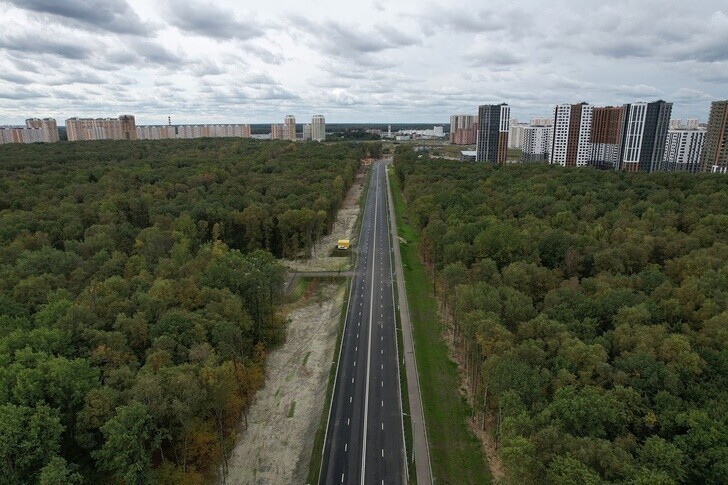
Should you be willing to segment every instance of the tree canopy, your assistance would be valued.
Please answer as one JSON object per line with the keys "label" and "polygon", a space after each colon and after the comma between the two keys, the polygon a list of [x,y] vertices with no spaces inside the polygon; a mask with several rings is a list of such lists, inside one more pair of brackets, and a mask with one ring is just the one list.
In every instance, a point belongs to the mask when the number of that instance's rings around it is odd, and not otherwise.
{"label": "tree canopy", "polygon": [[446,321],[455,335],[455,346],[465,364],[472,405],[483,423],[492,415],[500,455],[511,483],[722,483],[728,475],[728,193],[728,179],[707,174],[630,174],[534,165],[497,166],[486,164],[466,164],[419,156],[403,146],[395,154],[395,170],[407,203],[407,215],[421,233],[421,256],[433,274]]}
{"label": "tree canopy", "polygon": [[0,151],[0,436],[0,483],[198,483],[219,465],[225,473],[226,456],[256,390],[262,385],[266,350],[282,341],[285,329],[279,305],[284,271],[275,257],[304,255],[318,236],[328,231],[358,168],[359,146],[346,144],[304,144],[227,139],[161,141],[113,141],[40,145],[4,145]]}

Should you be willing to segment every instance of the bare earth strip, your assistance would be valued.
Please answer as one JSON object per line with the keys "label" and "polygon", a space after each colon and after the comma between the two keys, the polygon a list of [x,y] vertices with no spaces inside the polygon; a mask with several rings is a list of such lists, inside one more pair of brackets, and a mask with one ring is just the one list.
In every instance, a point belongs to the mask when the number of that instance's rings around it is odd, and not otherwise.
{"label": "bare earth strip", "polygon": [[249,428],[242,433],[230,459],[228,483],[241,484],[268,484],[305,483],[311,448],[323,409],[328,375],[334,353],[339,318],[345,292],[344,280],[340,283],[331,283],[319,286],[317,294],[307,297],[302,305],[290,311],[286,343],[279,349],[272,352],[266,363],[266,386],[258,392],[249,412]]}
{"label": "bare earth strip", "polygon": [[[308,295],[301,301],[287,309],[289,321],[285,345],[270,354],[266,364],[265,387],[258,392],[248,414],[248,429],[241,433],[229,461],[228,483],[241,484],[272,484],[305,483],[314,439],[325,404],[324,399],[336,343],[339,319],[342,310],[346,281],[342,278],[339,283],[320,284],[315,295]],[[334,271],[338,272],[350,269],[350,258],[328,256],[337,239],[354,239],[354,229],[360,210],[359,201],[365,176],[360,172],[349,191],[339,212],[331,234],[322,238],[318,243],[309,260],[287,260],[282,263],[294,272]]]}

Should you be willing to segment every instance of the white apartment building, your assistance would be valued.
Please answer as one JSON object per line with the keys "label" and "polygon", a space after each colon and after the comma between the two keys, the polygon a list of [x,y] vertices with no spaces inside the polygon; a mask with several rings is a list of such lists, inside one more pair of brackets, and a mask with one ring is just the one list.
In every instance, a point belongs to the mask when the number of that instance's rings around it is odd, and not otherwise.
{"label": "white apartment building", "polygon": [[509,122],[508,148],[515,149],[513,148],[521,149],[523,148],[524,138],[524,131],[527,124],[523,124],[519,123],[514,119]]}
{"label": "white apartment building", "polygon": [[593,107],[585,103],[579,104],[565,104],[557,105],[554,109],[554,119],[549,163],[564,166],[575,166],[579,167],[588,165],[589,158],[591,153],[591,145],[589,140],[591,127]]}
{"label": "white apartment building", "polygon": [[526,126],[524,129],[524,140],[522,148],[522,161],[528,162],[548,160],[550,147],[552,136],[552,126]]}
{"label": "white apartment building", "polygon": [[671,171],[686,171],[692,173],[698,172],[700,165],[700,155],[704,144],[706,131],[702,129],[681,129],[679,130],[668,130],[664,154],[664,160],[663,164],[664,170]]}
{"label": "white apartment building", "polygon": [[311,139],[314,141],[324,141],[326,137],[326,132],[325,117],[322,115],[315,115],[312,117],[311,128]]}

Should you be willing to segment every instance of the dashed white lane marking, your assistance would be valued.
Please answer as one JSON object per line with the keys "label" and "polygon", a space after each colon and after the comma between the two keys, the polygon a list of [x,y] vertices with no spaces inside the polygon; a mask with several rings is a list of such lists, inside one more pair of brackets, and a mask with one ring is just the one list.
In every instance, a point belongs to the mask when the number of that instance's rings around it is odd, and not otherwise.
{"label": "dashed white lane marking", "polygon": [[[355,352],[359,351],[358,350],[358,346],[355,347]],[[357,337],[358,339],[358,334]]]}
{"label": "dashed white lane marking", "polygon": [[345,482],[344,481],[344,474],[342,473],[341,479],[341,483]]}
{"label": "dashed white lane marking", "polygon": [[347,425],[350,425],[350,418],[347,418]]}
{"label": "dashed white lane marking", "polygon": [[354,361],[354,368],[356,365],[356,361]]}
{"label": "dashed white lane marking", "polygon": [[383,354],[383,349],[381,349],[380,352],[380,354],[384,355]]}
{"label": "dashed white lane marking", "polygon": [[382,380],[381,383],[381,387],[385,386],[384,385]]}
{"label": "dashed white lane marking", "polygon": [[348,449],[348,442],[347,444],[346,442],[344,451],[346,452]]}
{"label": "dashed white lane marking", "polygon": [[384,428],[383,421],[381,424],[381,430],[385,429]]}
{"label": "dashed white lane marking", "polygon": [[351,395],[350,398],[350,402],[351,404],[353,398]]}
{"label": "dashed white lane marking", "polygon": [[382,449],[381,452],[381,456],[384,457],[384,449]]}
{"label": "dashed white lane marking", "polygon": [[352,377],[352,383],[354,383],[354,377]]}
{"label": "dashed white lane marking", "polygon": [[381,406],[383,407],[383,399],[381,402]]}
{"label": "dashed white lane marking", "polygon": [[381,368],[383,371],[383,364],[381,364]]}

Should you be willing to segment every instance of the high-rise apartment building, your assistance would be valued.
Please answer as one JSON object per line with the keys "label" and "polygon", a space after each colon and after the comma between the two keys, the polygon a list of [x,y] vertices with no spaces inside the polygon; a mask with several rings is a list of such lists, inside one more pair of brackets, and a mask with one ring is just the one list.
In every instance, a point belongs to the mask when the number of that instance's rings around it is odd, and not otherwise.
{"label": "high-rise apartment building", "polygon": [[137,139],[155,140],[166,139],[176,139],[174,138],[186,139],[204,137],[232,137],[251,138],[251,132],[250,125],[243,125],[237,124],[235,125],[181,125],[176,127],[169,125],[149,125],[136,127],[136,135]]}
{"label": "high-rise apartment building", "polygon": [[701,129],[680,129],[678,130],[668,130],[665,146],[662,169],[666,171],[685,171],[693,173],[700,171],[700,157],[704,142],[705,136],[705,130]]}
{"label": "high-rise apartment building", "polygon": [[534,117],[536,118],[531,118],[529,121],[529,125],[534,126],[552,126],[553,122],[553,118],[543,117]]}
{"label": "high-rise apartment building", "polygon": [[117,140],[131,140],[136,139],[136,130],[135,119],[133,115],[123,115],[117,118],[69,118],[65,122],[68,140],[73,141],[106,140],[106,139]]}
{"label": "high-rise apartment building", "polygon": [[311,139],[314,141],[324,141],[326,138],[326,124],[324,115],[315,115],[312,117],[311,128]]}
{"label": "high-rise apartment building", "polygon": [[284,124],[285,128],[284,135],[285,138],[292,141],[296,141],[296,125],[295,116],[291,115],[286,115],[284,120]]}
{"label": "high-rise apartment building", "polygon": [[717,173],[728,173],[728,100],[712,102],[703,149],[701,155],[701,167],[702,171]]}
{"label": "high-rise apartment building", "polygon": [[140,140],[150,140],[173,139],[177,137],[175,127],[167,125],[158,125],[156,126],[149,125],[145,126],[136,126],[136,137]]}
{"label": "high-rise apartment building", "polygon": [[619,166],[620,150],[623,132],[622,128],[624,120],[625,107],[594,107],[592,111],[592,122],[589,139],[591,146],[589,164],[604,169],[615,169]]}
{"label": "high-rise apartment building", "polygon": [[42,119],[36,118],[30,118],[25,121],[27,129],[37,129],[41,130],[41,137],[43,142],[50,143],[59,141],[59,136],[56,119],[50,118],[46,118]]}
{"label": "high-rise apartment building", "polygon": [[509,128],[510,108],[506,103],[494,105],[483,105],[479,106],[478,117],[478,124],[476,146],[476,161],[481,162],[485,162],[506,163]]}
{"label": "high-rise apartment building", "polygon": [[285,139],[284,133],[285,125],[279,124],[274,124],[272,125],[271,126],[271,133],[270,138],[273,139]]}
{"label": "high-rise apartment building", "polygon": [[312,125],[310,124],[304,124],[302,128],[302,141],[311,141],[312,139]]}
{"label": "high-rise apartment building", "polygon": [[59,135],[56,120],[52,118],[46,118],[42,119],[36,118],[31,118],[25,120],[25,126],[0,126],[0,144],[11,143],[34,143],[41,142],[50,143],[59,141]]}
{"label": "high-rise apartment building", "polygon": [[549,163],[564,166],[584,166],[588,164],[591,150],[589,139],[591,127],[593,107],[584,102],[579,104],[565,104],[557,105],[554,109],[552,140]]}
{"label": "high-rise apartment building", "polygon": [[665,144],[673,104],[660,100],[651,103],[639,102],[624,105],[625,115],[624,119],[619,170],[628,171],[644,171],[649,173],[663,169],[662,164],[664,156]]}
{"label": "high-rise apartment building", "polygon": [[699,119],[695,118],[688,118],[685,127],[689,130],[696,130],[700,127],[700,123]]}
{"label": "high-rise apartment building", "polygon": [[121,134],[121,139],[128,140],[132,140],[136,139],[136,132],[135,117],[132,115],[120,115],[119,119]]}
{"label": "high-rise apartment building", "polygon": [[522,156],[521,160],[525,162],[535,162],[548,160],[552,133],[552,126],[526,126],[524,129],[524,141],[522,147]]}
{"label": "high-rise apartment building", "polygon": [[477,117],[469,114],[459,114],[450,116],[450,143],[458,145],[472,145],[476,143],[477,133]]}
{"label": "high-rise apartment building", "polygon": [[515,119],[509,120],[508,148],[521,149],[523,148],[524,140],[525,135],[524,130],[527,124],[520,123]]}
{"label": "high-rise apartment building", "polygon": [[315,115],[312,117],[311,128],[311,139],[314,141],[324,141],[326,137],[326,132],[325,117],[322,115]]}

